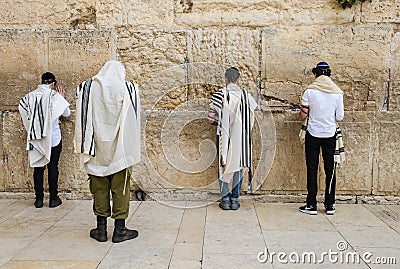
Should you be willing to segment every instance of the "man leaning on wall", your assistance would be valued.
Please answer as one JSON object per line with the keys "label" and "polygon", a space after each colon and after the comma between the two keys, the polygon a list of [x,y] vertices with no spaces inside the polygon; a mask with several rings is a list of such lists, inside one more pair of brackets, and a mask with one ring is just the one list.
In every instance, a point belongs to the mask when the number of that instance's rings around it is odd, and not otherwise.
{"label": "man leaning on wall", "polygon": [[26,147],[28,154],[31,167],[34,167],[34,180],[35,200],[34,204],[37,209],[43,207],[43,201],[44,195],[43,182],[44,172],[47,165],[48,171],[49,199],[49,207],[53,208],[63,204],[58,195],[58,179],[59,173],[58,168],[58,164],[62,148],[62,143],[61,132],[59,124],[59,117],[62,116],[66,117],[70,116],[69,104],[64,97],[65,92],[63,88],[58,86],[54,74],[47,72],[41,76],[41,84],[33,91],[24,96],[20,101],[19,106],[19,111],[21,115],[24,126],[27,132],[27,142]]}
{"label": "man leaning on wall", "polygon": [[[74,140],[75,151],[80,154],[81,169],[89,175],[89,185],[93,198],[93,211],[97,219],[97,228],[90,230],[90,237],[100,242],[108,241],[107,232],[107,218],[111,216],[115,221],[112,242],[117,243],[136,238],[139,231],[127,229],[124,223],[128,216],[130,201],[130,170],[133,165],[140,161],[140,106],[139,93],[137,85],[125,80],[126,75],[124,66],[118,61],[113,60],[107,62],[101,69],[98,74],[79,85],[77,91],[75,136]],[[112,198],[112,209],[110,203],[110,194]]]}

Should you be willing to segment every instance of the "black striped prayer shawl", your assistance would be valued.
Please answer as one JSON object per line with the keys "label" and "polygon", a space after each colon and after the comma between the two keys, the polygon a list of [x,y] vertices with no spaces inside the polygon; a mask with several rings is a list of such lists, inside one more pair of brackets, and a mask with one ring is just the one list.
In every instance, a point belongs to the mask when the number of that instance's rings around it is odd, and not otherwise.
{"label": "black striped prayer shawl", "polygon": [[[252,128],[251,115],[252,113],[249,101],[249,94],[245,91],[241,89],[241,97],[239,106],[240,114],[240,120],[242,123],[241,133],[240,158],[240,167],[251,167],[252,161],[252,149],[251,132]],[[219,129],[221,126],[221,121],[224,116],[222,112],[223,111],[224,97],[224,92],[227,92],[226,100],[228,104],[232,101],[229,92],[229,87],[228,87],[213,94],[210,101],[211,106],[211,110],[215,109],[216,119],[219,123]],[[228,146],[233,146],[230,142]],[[221,147],[219,150],[221,151]],[[217,134],[220,135],[220,133]]]}
{"label": "black striped prayer shawl", "polygon": [[[90,91],[92,82],[92,78],[88,78],[85,82],[81,83],[78,87],[76,96],[78,97],[80,92],[83,91],[81,96],[82,100],[81,105],[81,115],[80,119],[81,133],[81,138],[80,153],[85,153],[92,156],[95,156],[95,147],[94,134],[92,124],[92,122],[88,121],[89,103]],[[129,81],[125,81],[125,85],[129,95],[132,105],[137,119],[138,111],[138,99],[137,92],[133,83]],[[90,139],[90,143],[84,143],[88,140],[86,139]],[[91,128],[87,128],[89,124]],[[87,145],[91,145],[88,148]]]}

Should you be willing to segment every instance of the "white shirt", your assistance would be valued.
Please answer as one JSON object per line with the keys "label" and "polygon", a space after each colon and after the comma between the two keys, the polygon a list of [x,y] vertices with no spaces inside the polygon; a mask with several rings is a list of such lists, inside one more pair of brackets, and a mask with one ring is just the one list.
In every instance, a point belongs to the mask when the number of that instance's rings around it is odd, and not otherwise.
{"label": "white shirt", "polygon": [[336,121],[339,121],[343,119],[344,115],[343,94],[334,94],[312,89],[307,89],[304,93],[302,99],[302,105],[309,107],[309,117],[307,130],[312,136],[320,138],[327,138],[335,136],[336,126]]}
{"label": "white shirt", "polygon": [[[59,118],[58,118],[53,122],[52,127],[52,138],[51,147],[55,147],[56,146],[60,143],[61,139],[61,132],[59,124]],[[70,116],[70,109],[67,107],[61,116],[68,117]]]}

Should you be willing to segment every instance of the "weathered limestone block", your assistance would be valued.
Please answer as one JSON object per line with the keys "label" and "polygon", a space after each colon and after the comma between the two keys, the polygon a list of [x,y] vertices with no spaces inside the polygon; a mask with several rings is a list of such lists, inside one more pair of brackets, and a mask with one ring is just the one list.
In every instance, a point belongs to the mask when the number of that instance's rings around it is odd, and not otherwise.
{"label": "weathered limestone block", "polygon": [[112,27],[119,27],[121,26],[129,28],[140,29],[152,29],[167,30],[172,28],[174,12],[173,0],[167,1],[146,0],[142,1],[134,0],[136,1],[122,0],[115,1],[105,0],[96,1],[96,17],[99,28],[108,29]]}
{"label": "weathered limestone block", "polygon": [[217,165],[215,157],[215,128],[207,124],[207,111],[194,112],[172,111],[170,112],[152,112],[146,116],[146,122],[143,126],[143,135],[145,155],[146,167],[153,170],[151,174],[158,177],[151,179],[161,186],[167,186],[171,184],[177,188],[201,188],[213,183],[217,180]]}
{"label": "weathered limestone block", "polygon": [[[34,192],[33,187],[33,168],[30,168],[28,156],[26,149],[26,132],[22,124],[19,113],[16,111],[11,112],[3,112],[4,136],[2,141],[4,160],[2,165],[3,173],[3,191],[22,192]],[[79,171],[79,160],[77,155],[73,153],[73,141],[74,123],[73,118],[61,118],[62,141],[63,145],[59,165],[59,192],[66,193],[74,193],[74,197],[81,197],[87,195],[88,191],[87,176],[83,173]],[[44,177],[44,184],[45,190],[48,190],[47,173],[47,168]]]}
{"label": "weathered limestone block", "polygon": [[[274,113],[276,128],[276,138],[277,140],[275,158],[269,175],[260,190],[267,193],[280,194],[292,194],[307,193],[306,188],[306,170],[304,148],[300,143],[298,136],[301,125],[298,113]],[[347,161],[338,168],[337,185],[337,194],[367,194],[371,192],[372,180],[372,154],[373,142],[371,130],[372,126],[373,112],[348,112],[345,116],[345,120],[341,125],[344,139]],[[325,187],[325,180],[322,157],[320,159],[319,184],[319,192],[323,194]]]}
{"label": "weathered limestone block", "polygon": [[33,192],[33,169],[30,168],[26,147],[26,132],[22,124],[19,112],[4,112],[2,120],[3,124],[3,131],[4,135],[2,140],[3,146],[3,169],[4,191],[28,191]]}
{"label": "weathered limestone block", "polygon": [[40,81],[40,75],[45,71],[45,39],[42,32],[30,30],[25,31],[15,30],[0,30],[0,64],[2,67],[0,70],[0,84],[2,85],[0,93],[0,108],[2,109],[17,108],[19,101],[28,91],[33,90]]}
{"label": "weathered limestone block", "polygon": [[50,29],[93,29],[96,25],[96,17],[95,0],[72,0],[62,1],[58,0],[54,1],[46,1],[42,0],[38,1],[28,0],[16,0],[12,1],[0,1],[0,28],[29,29],[39,29],[43,30]]}
{"label": "weathered limestone block", "polygon": [[[370,194],[372,186],[372,174],[373,154],[374,142],[373,121],[374,112],[346,112],[343,121],[339,123],[342,130],[345,150],[345,162],[337,166],[337,194]],[[325,178],[323,168],[324,167],[320,166],[319,181],[319,190],[325,190]],[[323,163],[321,158],[321,164]]]}
{"label": "weathered limestone block", "polygon": [[278,194],[305,193],[306,188],[306,170],[304,154],[304,150],[299,140],[298,136],[301,125],[298,113],[275,113],[274,117],[276,129],[276,150],[271,170],[263,185],[261,186],[260,191],[269,193]]}
{"label": "weathered limestone block", "polygon": [[233,1],[221,0],[216,1],[206,0],[193,0],[179,1],[175,0],[176,19],[175,22],[179,27],[203,27],[240,26],[253,28],[277,25],[291,26],[321,24],[323,25],[335,23],[347,23],[352,21],[355,12],[350,9],[343,10],[337,2],[333,0],[326,1],[322,0],[318,1],[314,1],[312,5],[305,4],[305,2],[299,0],[293,1],[263,0],[251,0],[243,1],[237,0]]}
{"label": "weathered limestone block", "polygon": [[[199,29],[190,31],[188,50],[188,54],[189,62],[194,64],[205,63],[204,73],[201,74],[202,69],[200,67],[196,72],[190,73],[189,81],[194,81],[200,84],[206,84],[211,82],[217,84],[210,88],[202,87],[194,90],[193,94],[196,98],[199,96],[209,98],[214,91],[221,87],[225,86],[224,77],[224,73],[227,68],[231,66],[237,67],[241,73],[240,86],[250,92],[256,100],[258,95],[257,90],[257,78],[259,71],[259,57],[260,31],[254,30],[247,30],[238,28],[234,28],[229,30],[203,30]],[[211,92],[206,93],[207,90],[211,90]]]}
{"label": "weathered limestone block", "polygon": [[27,93],[35,89],[40,82],[41,74],[47,70],[55,74],[58,84],[65,88],[66,92],[66,99],[73,104],[75,103],[76,86],[84,80],[96,74],[106,61],[115,58],[114,38],[112,31],[46,31],[42,32],[36,31],[0,31],[0,40],[2,47],[0,61],[3,67],[0,71],[0,83],[5,86],[1,89],[0,102],[1,109],[16,109],[20,99]]}
{"label": "weathered limestone block", "polygon": [[373,179],[374,177],[373,186],[373,194],[380,195],[400,195],[400,166],[399,168],[400,158],[399,154],[400,150],[399,136],[400,120],[400,113],[398,112],[376,112],[376,117],[374,125],[374,132],[376,137],[374,150],[374,154]]}
{"label": "weathered limestone block", "polygon": [[294,103],[299,103],[302,92],[313,79],[311,69],[320,61],[325,61],[329,63],[332,70],[332,78],[345,92],[344,98],[346,110],[355,110],[359,111],[366,110],[365,106],[375,102],[377,110],[382,107],[386,96],[386,84],[388,65],[387,61],[390,48],[390,39],[394,29],[390,26],[358,25],[342,25],[344,26],[312,27],[303,27],[287,29],[279,28],[264,29],[263,34],[263,76],[265,88],[263,94],[267,96],[271,96]]}
{"label": "weathered limestone block", "polygon": [[[1,156],[0,173],[0,191],[5,191],[5,184],[3,167],[4,165],[4,158],[3,143],[3,139],[4,141],[3,137],[0,142],[0,152]],[[3,124],[3,116],[4,116],[6,112],[1,111],[0,117],[1,115],[0,124],[0,129],[2,133],[2,138],[3,136],[4,131]]]}
{"label": "weathered limestone block", "polygon": [[396,0],[376,0],[370,2],[366,1],[366,2],[362,4],[362,8],[357,12],[356,18],[360,20],[364,23],[400,23],[400,17],[398,13],[400,9],[400,1]]}
{"label": "weathered limestone block", "polygon": [[[142,162],[133,167],[133,178],[142,189],[149,192],[162,192],[172,195],[172,193],[218,193],[218,167],[215,142],[216,127],[207,124],[206,111],[177,111],[168,112],[156,112],[146,113],[143,133]],[[254,129],[252,138],[253,142],[253,190],[256,191],[265,180],[272,165],[275,149],[275,128],[273,119],[271,114],[257,111]],[[242,189],[247,191],[247,173],[245,173]]]}
{"label": "weathered limestone block", "polygon": [[390,64],[391,68],[390,69],[390,77],[389,98],[389,102],[388,109],[391,111],[400,111],[400,33],[396,33],[393,38],[392,45],[391,59]]}
{"label": "weathered limestone block", "polygon": [[124,63],[127,74],[127,78],[138,84],[141,88],[141,104],[144,109],[173,109],[185,101],[183,89],[182,88],[185,84],[185,64],[187,41],[187,36],[186,32],[169,32],[149,31],[133,32],[120,30],[122,31],[118,32],[119,40],[118,45],[120,61]]}
{"label": "weathered limestone block", "polygon": [[74,107],[75,103],[76,88],[79,84],[88,78],[96,75],[103,65],[109,60],[115,59],[116,50],[113,31],[51,31],[47,32],[47,40],[48,50],[47,54],[48,62],[48,70],[54,73],[59,83],[65,87],[66,93],[65,97]]}

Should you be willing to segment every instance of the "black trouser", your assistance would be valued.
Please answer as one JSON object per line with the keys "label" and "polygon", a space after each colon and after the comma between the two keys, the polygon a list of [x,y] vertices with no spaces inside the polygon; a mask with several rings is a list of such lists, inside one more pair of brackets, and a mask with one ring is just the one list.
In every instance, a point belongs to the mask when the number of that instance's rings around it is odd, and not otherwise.
{"label": "black trouser", "polygon": [[[62,141],[56,146],[51,148],[51,152],[50,161],[47,165],[48,171],[48,183],[49,187],[50,199],[51,200],[57,199],[58,193],[58,174],[59,176],[58,168],[58,164],[62,147]],[[43,198],[44,195],[43,190],[43,179],[44,171],[46,167],[35,167],[33,177],[34,175],[34,186],[35,194],[37,198]]]}
{"label": "black trouser", "polygon": [[325,177],[326,175],[325,184],[325,198],[324,205],[333,205],[335,201],[335,197],[336,175],[333,175],[334,171],[334,153],[336,144],[336,140],[335,136],[328,138],[318,138],[313,136],[307,132],[305,139],[305,148],[307,171],[307,188],[308,192],[307,199],[307,205],[317,205],[316,197],[318,190],[317,179],[318,173],[319,157],[321,147],[322,149],[322,154],[324,165]]}

